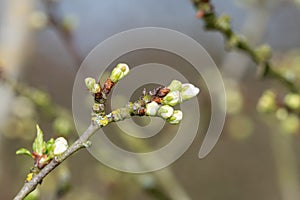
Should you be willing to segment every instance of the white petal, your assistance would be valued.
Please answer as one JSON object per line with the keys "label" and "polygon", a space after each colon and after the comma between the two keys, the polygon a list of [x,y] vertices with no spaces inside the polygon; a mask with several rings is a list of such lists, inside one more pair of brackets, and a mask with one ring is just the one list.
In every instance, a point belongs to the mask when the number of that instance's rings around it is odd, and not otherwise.
{"label": "white petal", "polygon": [[62,137],[60,137],[56,139],[54,143],[54,155],[59,155],[66,151],[68,147],[68,143],[66,139]]}
{"label": "white petal", "polygon": [[191,98],[196,96],[200,91],[199,88],[198,88],[191,84],[187,83],[183,84],[182,83],[182,88],[181,92],[182,100],[187,100]]}
{"label": "white petal", "polygon": [[155,102],[153,100],[153,102],[146,104],[146,115],[151,116],[156,116],[156,114],[160,106]]}

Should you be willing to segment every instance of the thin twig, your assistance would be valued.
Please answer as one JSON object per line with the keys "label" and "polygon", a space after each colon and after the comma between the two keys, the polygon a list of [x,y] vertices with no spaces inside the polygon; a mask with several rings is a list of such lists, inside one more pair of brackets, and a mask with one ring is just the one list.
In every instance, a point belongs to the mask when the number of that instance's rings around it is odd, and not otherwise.
{"label": "thin twig", "polygon": [[58,15],[57,2],[52,1],[50,0],[46,0],[45,3],[46,12],[48,17],[49,21],[50,24],[64,43],[71,56],[73,56],[74,60],[76,64],[75,70],[77,71],[80,66],[83,59],[75,45],[73,37],[74,37],[73,34],[72,30],[70,30],[63,26],[63,21],[62,16]]}
{"label": "thin twig", "polygon": [[15,197],[14,200],[21,200],[23,199],[36,188],[39,183],[41,183],[44,178],[61,163],[66,159],[79,150],[86,147],[86,143],[88,140],[100,127],[96,125],[92,124],[91,124],[85,132],[81,135],[79,139],[74,142],[61,156],[57,157],[56,157],[47,165],[35,176],[30,181],[25,183],[21,189]]}
{"label": "thin twig", "polygon": [[267,77],[273,78],[281,83],[291,91],[299,93],[299,89],[297,85],[291,80],[286,77],[281,73],[276,70],[272,65],[270,61],[271,57],[271,49],[269,49],[265,46],[263,47],[264,49],[255,48],[251,47],[249,43],[243,38],[238,35],[234,31],[231,27],[229,16],[224,15],[219,17],[216,13],[213,5],[210,0],[192,0],[192,2],[195,7],[197,11],[197,17],[203,19],[204,25],[207,30],[217,31],[223,35],[227,44],[228,49],[236,49],[240,50],[250,57],[258,66],[262,76]]}

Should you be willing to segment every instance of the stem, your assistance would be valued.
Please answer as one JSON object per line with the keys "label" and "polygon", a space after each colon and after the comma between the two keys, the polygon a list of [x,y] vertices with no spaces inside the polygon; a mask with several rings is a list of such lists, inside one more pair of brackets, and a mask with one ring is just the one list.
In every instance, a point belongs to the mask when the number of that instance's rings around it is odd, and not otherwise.
{"label": "stem", "polygon": [[213,6],[210,0],[191,0],[194,6],[198,12],[203,13],[198,17],[203,20],[206,30],[216,31],[222,34],[226,42],[229,46],[228,50],[229,49],[237,49],[249,56],[262,72],[262,77],[269,77],[274,79],[278,81],[284,85],[288,89],[292,92],[296,92],[299,93],[299,89],[297,85],[292,81],[287,78],[273,67],[270,60],[272,56],[265,55],[257,50],[259,49],[254,48],[249,44],[247,40],[244,39],[237,35],[231,27],[228,15],[226,20],[223,18],[218,16],[215,11]]}
{"label": "stem", "polygon": [[44,178],[61,163],[66,159],[79,150],[86,147],[85,143],[88,141],[88,140],[100,127],[96,125],[92,124],[87,128],[87,129],[70,147],[60,156],[56,157],[47,165],[35,176],[30,181],[25,183],[21,189],[15,197],[14,200],[19,200],[23,199],[36,188],[39,183],[41,183]]}

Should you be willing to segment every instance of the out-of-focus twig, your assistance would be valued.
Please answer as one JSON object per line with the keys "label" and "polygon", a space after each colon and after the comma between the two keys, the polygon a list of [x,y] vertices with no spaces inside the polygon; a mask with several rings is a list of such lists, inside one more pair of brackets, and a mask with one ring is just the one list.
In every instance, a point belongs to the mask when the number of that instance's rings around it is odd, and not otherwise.
{"label": "out-of-focus twig", "polygon": [[215,11],[214,7],[210,0],[192,0],[193,4],[197,10],[197,17],[203,19],[204,25],[206,29],[219,32],[223,35],[226,41],[227,47],[230,49],[234,48],[240,50],[245,53],[259,66],[259,70],[263,77],[270,77],[280,82],[285,86],[292,92],[299,92],[299,88],[293,81],[276,70],[272,65],[270,61],[271,57],[271,49],[267,45],[263,45],[257,48],[251,47],[248,41],[235,33],[231,26],[230,21],[230,17],[226,15],[218,16]]}
{"label": "out-of-focus twig", "polygon": [[72,33],[72,28],[63,23],[63,19],[58,12],[58,10],[57,6],[58,2],[51,0],[45,0],[44,2],[46,10],[46,12],[50,24],[58,34],[63,42],[64,42],[65,46],[74,60],[77,66],[75,66],[75,70],[77,70],[80,66],[81,62],[83,61],[82,57],[79,52],[75,45],[74,40],[73,31]]}

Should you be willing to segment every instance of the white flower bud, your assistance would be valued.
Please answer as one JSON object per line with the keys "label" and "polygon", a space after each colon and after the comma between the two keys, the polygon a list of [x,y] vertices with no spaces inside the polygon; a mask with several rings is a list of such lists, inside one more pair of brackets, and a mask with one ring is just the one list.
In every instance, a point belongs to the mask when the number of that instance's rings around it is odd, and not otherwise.
{"label": "white flower bud", "polygon": [[158,115],[165,119],[166,119],[172,116],[173,115],[173,111],[174,111],[173,107],[172,107],[168,105],[163,105],[165,106],[161,106],[158,111]]}
{"label": "white flower bud", "polygon": [[96,83],[96,80],[93,78],[89,77],[85,79],[85,84],[87,88],[91,91],[92,91]]}
{"label": "white flower bud", "polygon": [[101,92],[101,86],[99,84],[95,84],[92,90],[90,91],[93,93],[97,93]]}
{"label": "white flower bud", "polygon": [[163,99],[163,104],[170,105],[170,106],[174,106],[182,102],[181,98],[180,93],[179,91],[172,91],[168,93]]}
{"label": "white flower bud", "polygon": [[181,82],[177,80],[173,80],[169,86],[167,88],[171,90],[169,91],[180,91],[182,88],[182,83]]}
{"label": "white flower bud", "polygon": [[61,154],[65,152],[66,151],[68,147],[68,143],[66,139],[64,137],[60,137],[56,139],[54,143],[54,155],[56,155],[56,156]]}
{"label": "white flower bud", "polygon": [[169,118],[168,117],[167,121],[172,124],[177,124],[182,120],[183,116],[183,114],[181,110],[176,110],[172,113],[174,114]]}
{"label": "white flower bud", "polygon": [[123,63],[119,63],[113,70],[110,76],[111,81],[115,83],[122,79],[123,78],[128,74],[130,70],[127,64]]}
{"label": "white flower bud", "polygon": [[200,91],[199,88],[198,88],[191,84],[187,83],[183,84],[182,85],[181,96],[183,101],[190,99],[193,97],[195,97],[199,92]]}
{"label": "white flower bud", "polygon": [[156,116],[158,110],[160,106],[155,102],[153,100],[153,102],[146,104],[146,115],[151,116]]}

